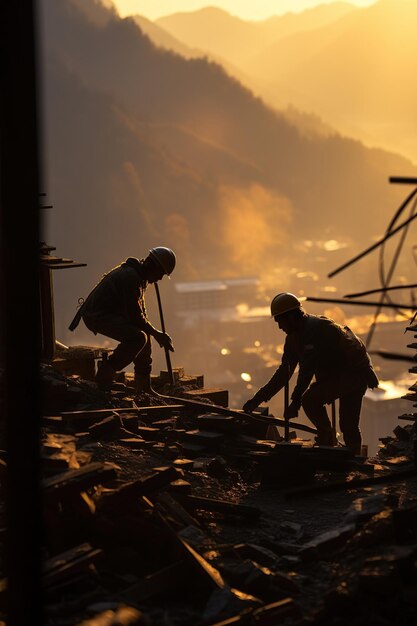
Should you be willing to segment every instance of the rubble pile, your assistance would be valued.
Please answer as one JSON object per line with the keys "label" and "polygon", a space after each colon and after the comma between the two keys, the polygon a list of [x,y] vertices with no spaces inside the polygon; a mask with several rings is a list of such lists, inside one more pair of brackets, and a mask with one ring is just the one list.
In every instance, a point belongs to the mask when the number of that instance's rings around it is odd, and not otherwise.
{"label": "rubble pile", "polygon": [[[100,392],[92,381],[45,366],[41,367],[45,413],[42,419],[43,498],[45,533],[43,577],[46,623],[51,626],[77,625],[90,626],[130,625],[169,626],[312,624],[414,624],[417,605],[417,487],[415,479],[416,421],[397,427],[392,436],[382,439],[379,455],[373,459],[354,457],[344,448],[313,447],[310,439],[300,439],[292,430],[290,443],[283,440],[276,420],[260,408],[252,419],[227,408],[227,391],[204,389],[203,377],[186,377],[182,369],[175,370],[175,388],[169,387],[165,372],[152,379],[154,388],[165,395],[135,397],[130,375],[122,376],[109,393]],[[3,613],[7,581],[3,579],[0,607]]]}

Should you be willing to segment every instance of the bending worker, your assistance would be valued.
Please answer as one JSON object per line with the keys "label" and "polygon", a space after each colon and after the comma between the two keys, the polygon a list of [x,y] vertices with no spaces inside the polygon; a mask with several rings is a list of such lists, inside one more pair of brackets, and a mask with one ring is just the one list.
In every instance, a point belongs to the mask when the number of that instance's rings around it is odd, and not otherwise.
{"label": "bending worker", "polygon": [[99,333],[120,342],[108,359],[99,362],[95,379],[100,389],[109,390],[116,373],[134,362],[135,388],[136,393],[154,393],[151,386],[151,374],[152,358],[150,337],[153,337],[161,347],[174,352],[173,344],[170,335],[157,329],[148,321],[145,302],[145,293],[148,285],[160,280],[166,275],[170,275],[175,268],[176,258],[172,250],[165,247],[156,247],[151,249],[148,256],[144,259],[130,258],[106,273],[81,306],[68,329],[74,330],[82,317],[87,328],[95,334]]}
{"label": "bending worker", "polygon": [[[318,433],[316,440],[319,445],[333,445],[332,429],[325,406],[338,398],[339,402],[339,423],[344,439],[345,445],[355,454],[360,454],[361,446],[361,438],[359,424],[362,399],[368,387],[373,388],[378,387],[378,380],[364,344],[347,326],[342,327],[332,320],[323,316],[316,316],[305,313],[298,298],[290,293],[278,293],[271,302],[271,314],[280,329],[287,335],[281,364],[268,383],[259,390],[243,407],[244,412],[251,412],[263,402],[269,401],[290,379],[297,365],[299,369],[297,381],[291,397],[291,401],[285,412],[285,417],[289,419],[296,418],[302,405],[307,416],[316,428]],[[316,381],[310,384],[314,376]]]}

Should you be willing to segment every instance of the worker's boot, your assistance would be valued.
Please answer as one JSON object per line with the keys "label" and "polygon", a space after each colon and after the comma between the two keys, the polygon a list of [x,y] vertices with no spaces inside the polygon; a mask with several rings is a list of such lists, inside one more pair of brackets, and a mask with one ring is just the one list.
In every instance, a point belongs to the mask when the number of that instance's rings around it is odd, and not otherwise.
{"label": "worker's boot", "polygon": [[135,393],[139,395],[140,394],[148,394],[152,393],[151,380],[150,375],[139,374],[135,373],[134,381],[135,387]]}
{"label": "worker's boot", "polygon": [[334,433],[330,430],[325,430],[317,429],[318,433],[315,439],[316,444],[320,446],[334,446],[335,444],[333,434]]}
{"label": "worker's boot", "polygon": [[138,395],[145,394],[149,395],[158,396],[159,394],[152,388],[151,381],[151,374],[141,374],[135,373],[135,379],[134,377],[135,387],[135,393]]}
{"label": "worker's boot", "polygon": [[115,375],[115,371],[108,362],[107,360],[98,361],[97,372],[95,376],[95,381],[99,389],[103,391],[109,391],[111,388],[113,380]]}

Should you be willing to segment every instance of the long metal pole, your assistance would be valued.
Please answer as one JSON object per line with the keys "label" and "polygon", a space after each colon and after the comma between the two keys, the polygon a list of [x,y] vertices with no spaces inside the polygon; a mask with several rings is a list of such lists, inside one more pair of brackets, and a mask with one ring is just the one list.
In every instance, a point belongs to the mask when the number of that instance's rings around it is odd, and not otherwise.
{"label": "long metal pole", "polygon": [[[406,220],[396,228],[391,231],[387,234],[380,240],[363,251],[347,262],[328,274],[328,279],[333,277],[359,260],[380,246],[386,241],[410,223],[417,218],[417,213]],[[410,194],[411,195],[407,198],[407,202],[411,200],[412,197],[417,194],[417,189]]]}
{"label": "long metal pole", "polygon": [[332,426],[332,442],[335,447],[337,444],[337,439],[336,418],[336,402],[334,399],[331,404],[331,408]]}
{"label": "long metal pole", "polygon": [[385,308],[393,308],[411,310],[415,310],[415,305],[412,303],[406,303],[402,304],[398,303],[383,303],[381,304],[377,301],[365,301],[349,299],[322,298],[315,297],[311,297],[307,296],[307,301],[312,302],[341,304],[361,306],[374,307],[379,305]]}
{"label": "long metal pole", "polygon": [[287,379],[284,388],[284,417],[285,421],[284,434],[284,438],[286,442],[290,441],[289,426],[290,428],[289,419],[286,415],[286,409],[288,408],[289,404],[289,365],[287,365]]}
{"label": "long metal pole", "polygon": [[417,283],[412,283],[414,284],[396,285],[397,286],[384,287],[356,293],[347,294],[343,297],[347,298],[355,298],[382,292],[384,293],[390,291],[404,289],[412,289],[417,288]]}
{"label": "long metal pole", "polygon": [[[162,332],[165,333],[165,326],[162,306],[160,294],[159,289],[157,282],[154,283],[157,298],[160,317],[161,325]],[[171,383],[174,387],[175,382],[170,358],[169,349],[164,347],[166,359],[168,373]]]}

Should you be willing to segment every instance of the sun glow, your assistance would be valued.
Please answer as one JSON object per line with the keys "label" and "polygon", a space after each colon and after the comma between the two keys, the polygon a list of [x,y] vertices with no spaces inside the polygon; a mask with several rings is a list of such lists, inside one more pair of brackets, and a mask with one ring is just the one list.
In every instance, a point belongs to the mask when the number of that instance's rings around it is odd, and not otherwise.
{"label": "sun glow", "polygon": [[[197,10],[207,6],[212,6],[220,8],[234,15],[246,20],[262,20],[274,15],[278,15],[288,12],[299,12],[326,2],[319,0],[258,0],[254,2],[250,0],[222,0],[206,2],[202,0],[154,0],[150,2],[146,0],[112,0],[121,17],[138,14],[152,20],[178,12],[188,12]],[[350,4],[362,7],[373,5],[376,0],[350,0]],[[326,4],[332,4],[329,0]]]}

